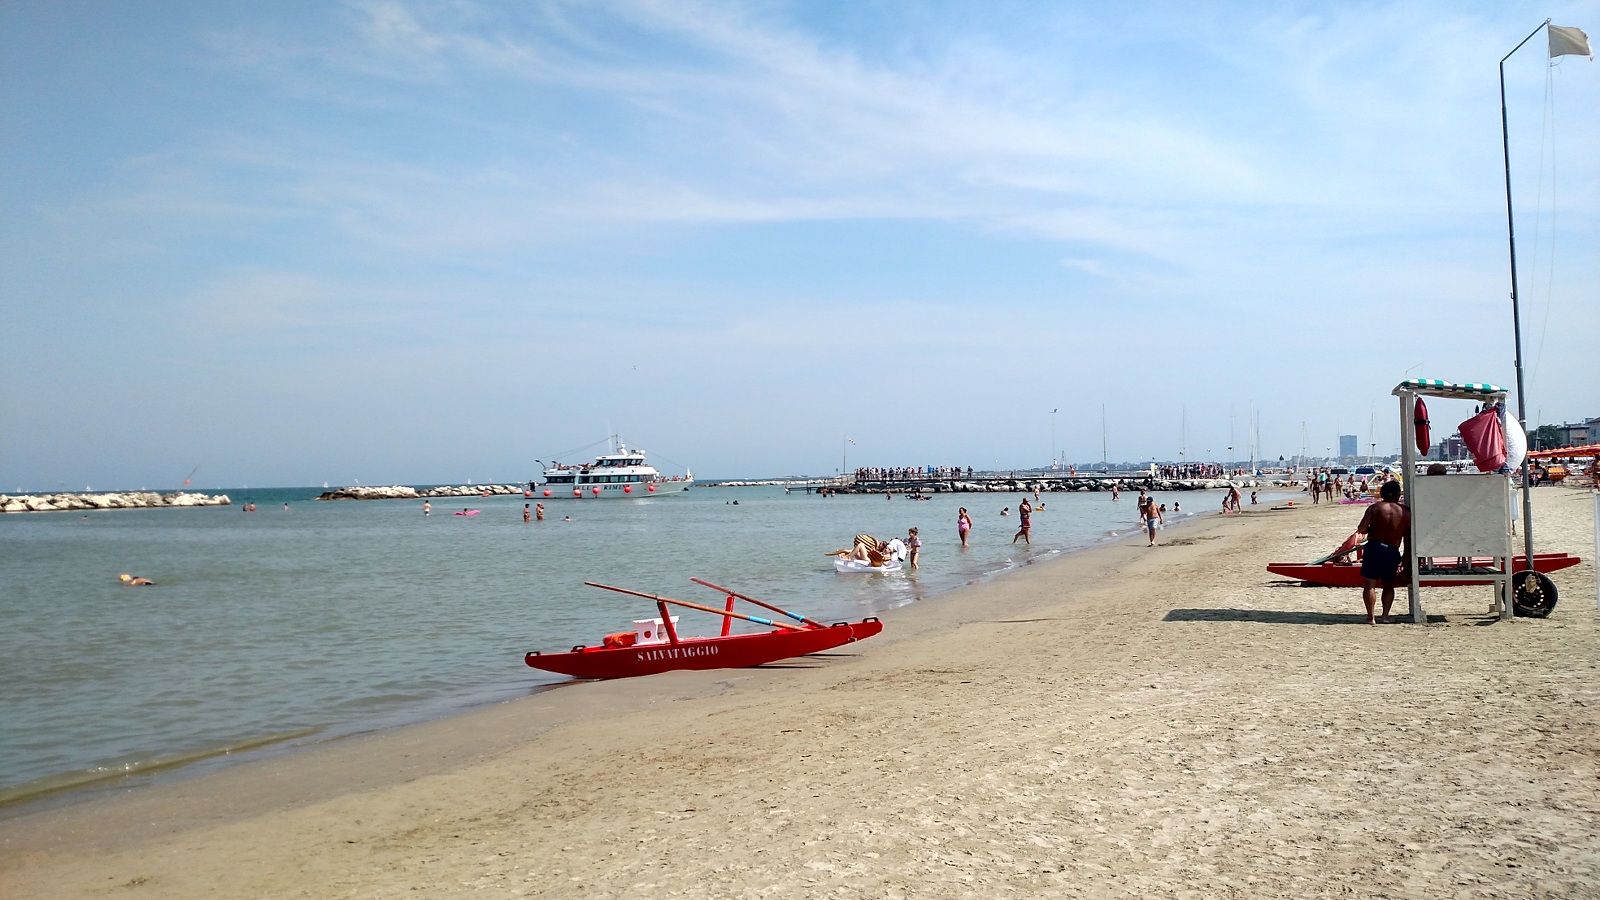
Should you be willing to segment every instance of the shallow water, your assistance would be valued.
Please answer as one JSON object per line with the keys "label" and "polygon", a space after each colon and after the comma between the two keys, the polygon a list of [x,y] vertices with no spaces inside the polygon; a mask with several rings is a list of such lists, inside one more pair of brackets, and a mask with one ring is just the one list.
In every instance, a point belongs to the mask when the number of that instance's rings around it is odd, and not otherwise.
{"label": "shallow water", "polygon": [[[583,586],[587,579],[713,605],[721,596],[687,580],[694,575],[824,621],[858,619],[1136,528],[1131,495],[1113,504],[1109,494],[1048,494],[1034,518],[1034,546],[1010,545],[1019,494],[953,494],[922,502],[878,497],[820,497],[779,487],[699,488],[680,495],[624,501],[550,500],[545,523],[523,524],[521,496],[437,501],[426,518],[418,501],[314,502],[315,488],[229,491],[236,504],[253,499],[259,512],[230,507],[0,515],[0,723],[0,802],[130,772],[148,771],[275,740],[294,741],[402,724],[518,695],[563,678],[525,667],[526,650],[562,651],[655,614],[648,602]],[[919,525],[925,545],[920,572],[891,576],[835,574],[824,551],[847,546],[856,532],[899,537]],[[684,634],[712,634],[721,625],[715,616],[684,611]],[[964,504],[976,523],[969,550],[960,549],[953,521]],[[1159,497],[1210,511],[1218,505],[1214,492]],[[124,587],[116,577],[123,571],[155,579],[154,587]],[[452,515],[459,503],[482,511],[472,518]]]}

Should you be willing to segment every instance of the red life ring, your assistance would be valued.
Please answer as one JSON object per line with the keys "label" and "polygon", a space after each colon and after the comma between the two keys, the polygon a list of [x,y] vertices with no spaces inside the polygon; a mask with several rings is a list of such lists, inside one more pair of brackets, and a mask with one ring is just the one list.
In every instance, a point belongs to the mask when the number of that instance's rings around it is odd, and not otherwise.
{"label": "red life ring", "polygon": [[1417,398],[1414,405],[1414,420],[1417,450],[1424,456],[1428,453],[1431,446],[1430,425],[1427,408],[1423,399]]}

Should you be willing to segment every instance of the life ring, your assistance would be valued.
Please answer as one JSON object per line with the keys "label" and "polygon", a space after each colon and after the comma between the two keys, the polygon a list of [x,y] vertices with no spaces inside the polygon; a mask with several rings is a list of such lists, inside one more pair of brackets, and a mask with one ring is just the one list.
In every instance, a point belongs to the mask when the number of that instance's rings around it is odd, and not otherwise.
{"label": "life ring", "polygon": [[1420,398],[1416,398],[1414,408],[1415,441],[1419,453],[1425,456],[1429,451],[1431,446],[1430,423],[1426,403]]}

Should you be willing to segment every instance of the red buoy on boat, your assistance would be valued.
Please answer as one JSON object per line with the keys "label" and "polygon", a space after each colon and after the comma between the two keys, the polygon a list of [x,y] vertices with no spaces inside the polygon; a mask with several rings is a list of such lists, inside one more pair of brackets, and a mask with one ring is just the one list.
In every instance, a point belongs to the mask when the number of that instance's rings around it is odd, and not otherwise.
{"label": "red buoy on boat", "polygon": [[652,484],[647,486],[647,490],[650,492],[655,492],[655,485]]}
{"label": "red buoy on boat", "polygon": [[601,492],[601,486],[595,486],[591,488],[593,495],[598,496]]}
{"label": "red buoy on boat", "polygon": [[581,489],[574,488],[573,493],[573,497],[581,497],[582,493]]}
{"label": "red buoy on boat", "polygon": [[625,485],[623,488],[624,493],[631,493],[632,488],[631,485]]}
{"label": "red buoy on boat", "polygon": [[546,488],[543,492],[543,497],[550,497],[552,493],[550,489]]}

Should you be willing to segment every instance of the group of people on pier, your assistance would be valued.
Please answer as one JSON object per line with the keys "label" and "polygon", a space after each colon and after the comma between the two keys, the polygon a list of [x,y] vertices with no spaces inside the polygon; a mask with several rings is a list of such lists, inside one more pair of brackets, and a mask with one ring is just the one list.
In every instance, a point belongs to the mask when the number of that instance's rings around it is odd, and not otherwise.
{"label": "group of people on pier", "polygon": [[855,480],[880,481],[947,480],[961,477],[972,478],[974,470],[969,466],[964,470],[960,467],[934,466],[924,467],[899,467],[889,468],[861,467],[854,471]]}
{"label": "group of people on pier", "polygon": [[1222,464],[1203,463],[1186,463],[1177,465],[1167,464],[1158,466],[1158,477],[1165,479],[1189,479],[1220,478],[1225,477],[1227,470]]}

